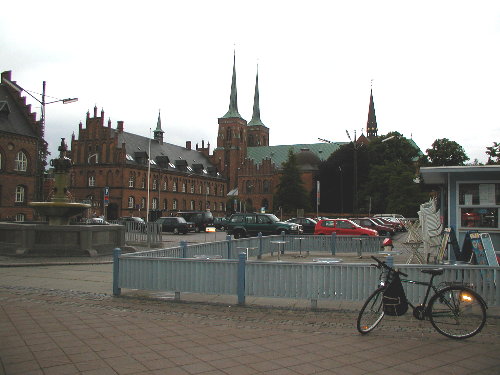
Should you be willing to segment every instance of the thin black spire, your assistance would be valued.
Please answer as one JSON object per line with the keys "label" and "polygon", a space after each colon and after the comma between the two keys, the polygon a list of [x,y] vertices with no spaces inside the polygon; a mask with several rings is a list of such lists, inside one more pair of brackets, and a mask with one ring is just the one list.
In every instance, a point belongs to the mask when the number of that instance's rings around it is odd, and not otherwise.
{"label": "thin black spire", "polygon": [[377,124],[375,110],[373,96],[372,89],[371,87],[370,94],[370,100],[368,117],[366,130],[367,136],[368,137],[373,137],[377,136],[378,129]]}

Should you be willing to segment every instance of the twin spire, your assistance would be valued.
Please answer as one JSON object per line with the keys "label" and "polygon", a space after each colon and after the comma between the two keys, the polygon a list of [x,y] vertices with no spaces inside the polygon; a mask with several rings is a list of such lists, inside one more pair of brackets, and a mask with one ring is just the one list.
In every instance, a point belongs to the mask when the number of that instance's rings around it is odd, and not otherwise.
{"label": "twin spire", "polygon": [[[221,118],[238,118],[243,119],[238,111],[237,100],[236,74],[235,61],[235,54],[234,52],[233,61],[233,69],[230,99],[229,108],[228,112]],[[265,126],[262,122],[260,118],[259,90],[258,87],[258,68],[257,70],[254,99],[253,112],[252,118],[248,125],[258,125]]]}

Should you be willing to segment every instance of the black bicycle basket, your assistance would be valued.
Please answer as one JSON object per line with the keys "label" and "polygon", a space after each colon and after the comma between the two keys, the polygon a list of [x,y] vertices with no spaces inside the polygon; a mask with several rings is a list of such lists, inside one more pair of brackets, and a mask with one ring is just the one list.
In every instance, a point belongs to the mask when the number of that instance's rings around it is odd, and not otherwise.
{"label": "black bicycle basket", "polygon": [[395,273],[392,278],[389,284],[383,293],[383,309],[386,314],[392,316],[399,316],[403,315],[407,312],[408,308],[408,304],[405,293],[399,274]]}

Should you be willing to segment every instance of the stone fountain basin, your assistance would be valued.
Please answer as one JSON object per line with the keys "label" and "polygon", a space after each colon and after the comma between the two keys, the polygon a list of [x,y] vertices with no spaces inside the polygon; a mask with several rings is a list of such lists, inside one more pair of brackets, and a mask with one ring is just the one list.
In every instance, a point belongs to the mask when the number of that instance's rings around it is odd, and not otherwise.
{"label": "stone fountain basin", "polygon": [[86,209],[91,207],[91,205],[82,203],[60,202],[30,202],[29,206],[33,207],[40,215],[48,217],[49,221],[49,225],[67,225],[69,222],[69,218],[70,218],[81,213]]}

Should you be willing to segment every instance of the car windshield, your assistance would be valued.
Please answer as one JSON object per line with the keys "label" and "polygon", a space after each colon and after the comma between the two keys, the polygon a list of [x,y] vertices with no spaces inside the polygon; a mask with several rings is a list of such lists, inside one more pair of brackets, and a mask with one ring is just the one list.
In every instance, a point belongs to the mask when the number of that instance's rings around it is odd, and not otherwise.
{"label": "car windshield", "polygon": [[177,220],[178,218],[178,222],[182,223],[186,223],[186,220],[182,217],[178,217]]}
{"label": "car windshield", "polygon": [[137,217],[133,217],[132,220],[139,223],[144,223],[144,220],[141,218]]}
{"label": "car windshield", "polygon": [[266,215],[272,222],[279,222],[280,220],[273,214],[270,214]]}

